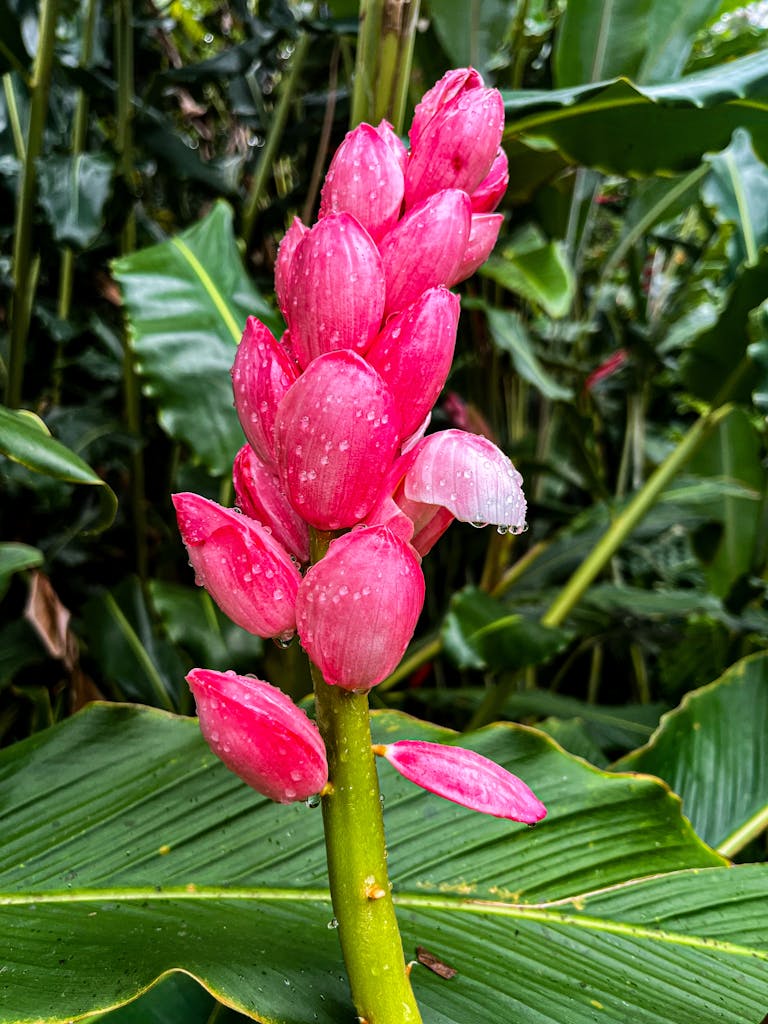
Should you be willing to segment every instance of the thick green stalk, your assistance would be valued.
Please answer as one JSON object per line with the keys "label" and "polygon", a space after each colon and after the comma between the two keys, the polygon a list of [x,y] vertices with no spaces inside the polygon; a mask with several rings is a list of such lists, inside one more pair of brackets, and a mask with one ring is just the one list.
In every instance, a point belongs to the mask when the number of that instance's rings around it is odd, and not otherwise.
{"label": "thick green stalk", "polygon": [[641,520],[655,504],[662,492],[674,478],[704,440],[731,411],[731,405],[721,405],[698,419],[678,445],[657,468],[642,488],[613,522],[594,549],[571,577],[541,620],[544,625],[559,626],[578,602],[583,594]]}
{"label": "thick green stalk", "polygon": [[361,0],[356,72],[352,103],[351,127],[363,122],[376,124],[383,118],[387,119],[399,133],[402,129],[407,97],[416,27],[419,11],[419,0]]}
{"label": "thick green stalk", "polygon": [[21,403],[26,348],[33,302],[35,278],[32,269],[31,248],[32,222],[37,184],[37,160],[41,154],[54,54],[55,34],[58,0],[41,0],[38,45],[31,85],[30,115],[26,149],[17,202],[13,254],[13,268],[14,284],[12,296],[10,342],[6,403],[13,409]]}
{"label": "thick green stalk", "polygon": [[[378,778],[372,748],[367,694],[356,694],[326,684],[319,670],[312,665],[317,723],[324,740],[328,758],[330,790],[322,800],[329,879],[334,912],[355,1007],[361,1019],[371,1024],[420,1024],[421,1018],[410,984],[392,899],[386,861],[387,856]],[[312,562],[322,559],[333,535],[312,530]]]}

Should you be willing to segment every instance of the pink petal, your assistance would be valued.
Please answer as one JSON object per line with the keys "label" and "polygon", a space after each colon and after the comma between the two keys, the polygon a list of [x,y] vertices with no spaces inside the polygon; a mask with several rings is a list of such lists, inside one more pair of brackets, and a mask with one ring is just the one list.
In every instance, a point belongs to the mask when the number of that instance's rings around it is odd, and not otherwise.
{"label": "pink petal", "polygon": [[203,669],[193,669],[186,678],[195,697],[201,730],[208,745],[227,767],[260,794],[281,803],[303,800],[321,791],[327,783],[328,771],[325,748],[317,727],[282,691],[268,683],[255,678]]}
{"label": "pink petal", "polygon": [[349,349],[364,353],[381,326],[384,309],[384,280],[382,263],[377,248],[364,228],[348,212],[325,216],[300,240],[293,257],[286,313],[293,346],[303,369],[318,355],[337,349]]}
{"label": "pink petal", "polygon": [[447,378],[454,352],[460,305],[459,298],[443,287],[429,289],[405,310],[390,317],[368,352],[366,359],[379,373],[390,389],[401,413],[403,437],[408,437],[417,429],[431,409]]}
{"label": "pink petal", "polygon": [[379,375],[365,360],[351,351],[343,350],[322,355],[313,360],[282,401],[277,414],[275,433],[279,472],[283,487],[296,511],[311,525],[324,530],[334,530],[353,525],[363,519],[377,497],[382,477],[393,460],[400,434],[400,422],[391,394]]}
{"label": "pink petal", "polygon": [[509,181],[508,159],[504,150],[500,148],[495,158],[488,175],[472,193],[470,197],[473,213],[489,213],[495,210],[507,189]]}
{"label": "pink petal", "polygon": [[403,199],[404,185],[403,171],[396,155],[377,129],[367,124],[360,124],[346,136],[332,160],[323,186],[319,217],[323,218],[334,213],[346,212],[354,216],[376,243],[394,226],[398,218]]}
{"label": "pink petal", "polygon": [[267,327],[254,317],[249,317],[232,367],[232,380],[235,405],[242,428],[251,446],[266,463],[274,463],[274,440],[273,435],[274,421],[278,404],[298,376],[298,371],[283,345],[279,344]]}
{"label": "pink petal", "polygon": [[418,144],[426,128],[437,112],[447,105],[455,103],[462,93],[483,88],[483,79],[479,72],[472,68],[451,69],[429,90],[425,93],[415,109],[413,121],[409,133],[412,148]]}
{"label": "pink petal", "polygon": [[461,262],[449,284],[452,286],[470,277],[488,258],[496,243],[503,220],[503,214],[472,214],[468,244]]}
{"label": "pink petal", "polygon": [[520,534],[525,528],[526,501],[522,489],[522,478],[506,455],[485,437],[456,430],[447,430],[425,437],[414,450],[415,457],[404,478],[404,494],[409,500],[444,506],[459,520],[477,525],[495,524],[501,529]]}
{"label": "pink petal", "polygon": [[533,824],[544,818],[548,811],[524,782],[492,761],[471,750],[429,742],[407,740],[374,748],[375,752],[381,755],[404,777],[426,790],[470,809],[502,818]]}
{"label": "pink petal", "polygon": [[238,625],[252,633],[264,637],[290,638],[295,630],[295,599],[301,576],[289,555],[265,529],[253,520],[195,494],[181,493],[172,496],[180,531],[199,585],[204,586],[221,610]]}
{"label": "pink petal", "polygon": [[233,476],[237,504],[244,514],[269,529],[276,540],[301,563],[309,561],[309,537],[308,526],[296,513],[282,489],[278,478],[274,471],[262,461],[249,445],[245,445],[238,453],[234,461]]}
{"label": "pink petal", "polygon": [[453,188],[472,193],[483,181],[490,171],[499,148],[504,126],[504,104],[500,93],[494,89],[475,88],[463,91],[440,107],[412,143],[405,181],[405,200],[407,209],[443,188]]}
{"label": "pink petal", "polygon": [[284,317],[287,316],[288,305],[290,298],[289,292],[293,259],[297,247],[309,230],[298,217],[294,217],[292,224],[284,236],[279,247],[275,267],[275,289],[279,305]]}
{"label": "pink petal", "polygon": [[418,561],[410,546],[384,526],[357,529],[331,542],[327,555],[309,569],[301,585],[297,601],[297,626],[302,644],[329,684],[353,691],[367,691],[391,672],[399,662],[414,631],[424,601],[425,585]]}
{"label": "pink petal", "polygon": [[399,137],[395,132],[392,125],[386,120],[382,120],[375,128],[376,131],[387,146],[404,176],[407,165],[408,157],[408,152],[405,146]]}
{"label": "pink petal", "polygon": [[380,247],[386,283],[386,315],[401,310],[412,303],[427,289],[445,284],[454,277],[463,259],[469,237],[471,210],[469,198],[463,191],[446,189],[421,202],[406,214],[383,240]]}

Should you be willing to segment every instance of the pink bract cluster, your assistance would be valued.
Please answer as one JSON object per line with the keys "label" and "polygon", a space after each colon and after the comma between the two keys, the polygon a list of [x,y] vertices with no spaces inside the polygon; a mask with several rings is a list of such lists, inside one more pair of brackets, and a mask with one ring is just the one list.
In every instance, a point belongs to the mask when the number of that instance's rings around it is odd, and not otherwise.
{"label": "pink bract cluster", "polygon": [[[361,125],[349,133],[334,156],[324,184],[318,222],[309,229],[296,218],[281,244],[275,270],[276,294],[288,328],[279,340],[257,318],[249,318],[232,370],[235,407],[248,442],[235,459],[234,480],[238,512],[191,493],[174,495],[180,530],[198,579],[228,616],[249,632],[287,642],[295,632],[328,683],[352,691],[367,691],[395,669],[415,629],[425,595],[420,560],[454,519],[520,532],[524,527],[526,506],[519,473],[489,439],[455,429],[425,436],[431,409],[445,383],[453,357],[460,300],[448,289],[471,274],[490,255],[503,218],[494,213],[508,182],[507,160],[500,146],[504,116],[501,96],[471,68],[448,72],[416,106],[408,152],[389,124]],[[230,728],[225,750],[222,729],[203,724],[210,744],[226,763],[260,791],[277,799],[299,799],[316,790],[325,765],[321,742],[281,784],[279,758],[266,759],[255,774],[242,772],[242,746],[257,747],[266,728],[294,717],[300,737],[311,724],[299,709],[270,700],[266,720],[253,721],[243,737]],[[231,676],[214,690],[211,674],[196,670],[190,676],[202,724],[213,699],[216,713],[233,701],[249,709],[268,683]],[[331,541],[325,558],[301,572],[310,555],[309,530],[345,532]]]}

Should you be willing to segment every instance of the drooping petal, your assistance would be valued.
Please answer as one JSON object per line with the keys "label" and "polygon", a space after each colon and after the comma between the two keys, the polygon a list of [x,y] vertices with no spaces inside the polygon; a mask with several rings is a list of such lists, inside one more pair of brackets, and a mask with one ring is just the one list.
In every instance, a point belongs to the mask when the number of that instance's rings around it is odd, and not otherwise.
{"label": "drooping petal", "polygon": [[504,103],[497,89],[471,88],[464,89],[440,106],[411,143],[411,149],[405,180],[405,200],[407,209],[441,189],[454,188],[472,193],[488,175],[500,145],[504,124]]}
{"label": "drooping petal", "polygon": [[343,350],[323,355],[313,360],[282,401],[277,414],[275,433],[279,473],[282,485],[296,511],[310,524],[322,530],[333,530],[351,526],[363,519],[377,497],[382,477],[393,460],[400,434],[400,422],[391,393],[377,372],[363,358],[350,351]]}
{"label": "drooping petal", "polygon": [[366,359],[379,373],[390,389],[401,414],[403,436],[408,437],[417,429],[431,409],[447,378],[454,352],[460,305],[459,298],[442,286],[427,290],[405,310],[390,317],[366,355]]}
{"label": "drooping petal", "polygon": [[256,678],[198,668],[191,671],[186,678],[194,695],[202,734],[213,752],[233,772],[256,791],[274,801],[286,803],[302,800],[319,793],[328,781],[328,769],[324,745],[316,725],[278,688]]}
{"label": "drooping petal", "polygon": [[412,303],[427,289],[445,284],[454,277],[463,259],[469,237],[471,213],[469,198],[465,192],[446,188],[413,207],[384,238],[380,247],[386,283],[386,315],[401,310]]}
{"label": "drooping petal", "polygon": [[472,214],[469,238],[463,258],[453,277],[449,282],[450,287],[457,284],[471,276],[488,258],[496,243],[503,220],[503,214]]}
{"label": "drooping petal", "polygon": [[451,69],[430,89],[425,93],[415,108],[413,121],[408,135],[412,146],[418,146],[425,129],[438,111],[447,105],[453,104],[463,92],[484,88],[483,79],[479,72],[472,68]]}
{"label": "drooping petal", "polygon": [[274,442],[273,433],[275,414],[280,401],[298,376],[298,372],[285,347],[276,340],[269,329],[255,317],[249,317],[232,367],[232,380],[235,405],[242,428],[251,446],[266,463],[274,463]]}
{"label": "drooping petal", "polygon": [[273,537],[301,563],[309,561],[309,537],[308,526],[295,511],[281,487],[279,479],[273,469],[265,464],[249,445],[244,445],[234,460],[233,473],[236,501],[243,513],[271,530]]}
{"label": "drooping petal", "polygon": [[293,256],[286,314],[293,346],[302,368],[319,355],[339,348],[364,353],[380,328],[383,314],[385,289],[382,262],[377,248],[365,229],[348,212],[325,216],[300,241]]}
{"label": "drooping petal", "polygon": [[431,742],[403,740],[392,744],[374,747],[375,752],[383,757],[402,775],[422,788],[468,808],[497,817],[533,824],[544,818],[547,812],[546,808],[523,781],[494,762],[471,750]]}
{"label": "drooping petal", "polygon": [[522,478],[506,455],[485,437],[456,430],[447,430],[425,437],[414,450],[416,454],[404,478],[404,494],[409,500],[444,506],[459,520],[477,525],[495,524],[501,529],[520,534],[525,528],[526,501],[522,489]]}
{"label": "drooping petal", "polygon": [[275,289],[279,305],[284,317],[287,317],[287,312],[290,295],[289,291],[294,254],[299,244],[309,230],[298,217],[294,217],[292,224],[284,236],[280,244],[275,265]]}
{"label": "drooping petal", "polygon": [[404,185],[403,171],[396,154],[377,129],[363,123],[347,134],[332,160],[323,185],[319,216],[323,218],[334,213],[346,212],[354,216],[376,243],[393,227],[398,218],[403,199]]}
{"label": "drooping petal", "polygon": [[495,210],[507,189],[509,181],[509,168],[507,155],[504,150],[500,148],[497,153],[488,175],[471,194],[470,198],[473,213],[489,213]]}
{"label": "drooping petal", "polygon": [[398,664],[413,633],[424,601],[425,585],[419,562],[411,547],[385,526],[357,529],[331,542],[327,555],[309,569],[301,585],[297,601],[297,626],[302,644],[329,684],[353,691],[366,691],[387,676]]}
{"label": "drooping petal", "polygon": [[266,529],[250,518],[193,493],[173,494],[179,528],[199,585],[204,586],[221,610],[238,625],[252,633],[264,637],[290,638],[295,630],[295,599],[301,576],[290,556]]}

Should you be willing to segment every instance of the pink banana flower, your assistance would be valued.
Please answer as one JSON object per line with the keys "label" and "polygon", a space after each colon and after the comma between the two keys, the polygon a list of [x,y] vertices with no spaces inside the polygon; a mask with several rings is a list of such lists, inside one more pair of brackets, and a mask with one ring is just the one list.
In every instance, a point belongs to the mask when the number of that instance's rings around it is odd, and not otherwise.
{"label": "pink banana flower", "polygon": [[278,478],[273,469],[265,464],[248,444],[237,453],[233,468],[233,478],[237,505],[245,515],[255,520],[270,531],[275,540],[300,562],[305,564],[309,559],[309,535],[308,526],[294,510],[282,489]]}
{"label": "pink banana flower", "polygon": [[317,727],[281,690],[257,678],[196,668],[185,677],[195,697],[201,730],[208,745],[229,769],[260,794],[280,803],[304,800],[322,791],[329,779],[325,748]]}
{"label": "pink banana flower", "polygon": [[384,526],[357,529],[332,541],[325,557],[309,569],[300,587],[296,605],[298,633],[303,646],[328,683],[353,691],[365,691],[377,684],[396,667],[410,641],[423,605],[425,586],[418,558],[409,545]]}
{"label": "pink banana flower", "polygon": [[494,762],[469,749],[429,742],[404,740],[391,744],[374,746],[374,753],[383,757],[403,776],[420,787],[467,808],[498,817],[526,823],[532,825],[544,818],[547,812],[544,805],[523,781]]}
{"label": "pink banana flower", "polygon": [[301,576],[291,557],[263,526],[245,516],[193,493],[179,493],[172,496],[180,532],[196,575],[196,582],[205,588],[224,613],[234,622],[253,634],[287,640],[295,633],[295,600]]}

